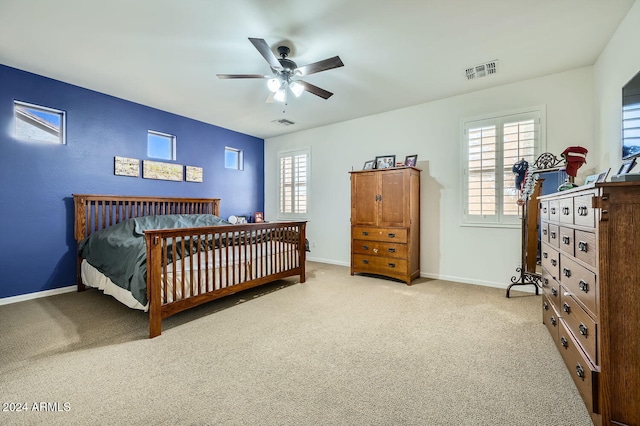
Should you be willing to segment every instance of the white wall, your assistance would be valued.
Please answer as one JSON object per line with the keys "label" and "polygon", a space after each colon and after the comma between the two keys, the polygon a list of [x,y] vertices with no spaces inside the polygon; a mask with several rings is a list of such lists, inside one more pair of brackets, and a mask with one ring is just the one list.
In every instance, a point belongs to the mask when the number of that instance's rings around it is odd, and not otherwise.
{"label": "white wall", "polygon": [[[617,171],[621,163],[621,122],[622,86],[640,71],[640,52],[637,47],[640,40],[640,2],[636,2],[633,6],[600,56],[594,67],[596,106],[596,115],[599,119],[596,128],[596,140],[602,148],[598,160],[600,168],[612,167],[611,175]],[[639,173],[637,165],[633,173]]]}
{"label": "white wall", "polygon": [[[464,118],[546,104],[547,112],[547,150],[559,156],[568,145],[580,145],[594,151],[594,98],[593,67],[588,67],[441,100],[315,129],[265,140],[265,218],[272,220],[276,217],[277,201],[277,152],[296,147],[310,147],[312,162],[308,237],[312,244],[309,260],[348,265],[350,260],[350,186],[349,171],[361,169],[364,162],[378,155],[395,154],[400,161],[407,155],[418,154],[418,167],[422,169],[421,188],[421,272],[424,276],[506,288],[520,258],[520,229],[473,228],[460,226],[462,171],[460,126]],[[590,168],[582,166],[581,175]]]}

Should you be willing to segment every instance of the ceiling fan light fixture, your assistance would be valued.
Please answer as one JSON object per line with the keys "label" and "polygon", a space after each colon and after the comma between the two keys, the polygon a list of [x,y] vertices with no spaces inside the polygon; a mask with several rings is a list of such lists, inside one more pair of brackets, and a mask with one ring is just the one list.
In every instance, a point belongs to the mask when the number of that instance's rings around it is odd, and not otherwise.
{"label": "ceiling fan light fixture", "polygon": [[274,100],[280,102],[285,102],[286,100],[286,91],[284,88],[276,91],[274,96]]}
{"label": "ceiling fan light fixture", "polygon": [[272,78],[267,81],[267,85],[269,90],[274,93],[278,91],[283,83],[277,78]]}
{"label": "ceiling fan light fixture", "polygon": [[292,81],[289,86],[293,94],[297,97],[301,96],[304,90],[304,86],[296,81]]}

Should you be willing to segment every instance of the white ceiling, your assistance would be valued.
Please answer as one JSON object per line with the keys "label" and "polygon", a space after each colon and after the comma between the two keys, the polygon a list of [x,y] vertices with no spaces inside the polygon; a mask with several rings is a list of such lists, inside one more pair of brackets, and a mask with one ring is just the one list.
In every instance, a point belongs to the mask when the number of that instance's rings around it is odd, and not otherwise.
{"label": "white ceiling", "polygon": [[[0,0],[0,63],[258,137],[266,138],[369,115],[593,64],[635,0],[415,0],[378,1],[364,0],[129,0]],[[284,40],[293,49],[290,57],[300,66],[338,55],[346,66],[304,77],[308,82],[334,93],[328,101],[308,93],[290,100],[283,114],[283,103],[264,103],[269,93],[264,80],[221,80],[215,74],[270,74],[268,64],[249,41],[248,37],[264,38],[274,49]],[[465,80],[464,69],[494,59],[499,60],[499,74],[474,81]],[[271,122],[283,117],[296,123],[288,128]]]}

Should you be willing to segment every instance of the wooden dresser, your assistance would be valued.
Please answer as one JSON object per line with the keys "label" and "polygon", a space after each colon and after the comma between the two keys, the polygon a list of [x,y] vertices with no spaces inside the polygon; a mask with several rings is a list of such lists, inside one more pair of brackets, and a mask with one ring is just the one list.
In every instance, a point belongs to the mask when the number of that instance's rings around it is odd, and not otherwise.
{"label": "wooden dresser", "polygon": [[351,172],[351,275],[362,273],[381,275],[401,280],[410,285],[412,280],[418,277],[420,272],[420,170],[412,167],[359,171]]}
{"label": "wooden dresser", "polygon": [[542,283],[544,294],[542,299],[543,320],[555,342],[595,424],[610,425],[640,425],[640,183],[603,183],[540,197]]}

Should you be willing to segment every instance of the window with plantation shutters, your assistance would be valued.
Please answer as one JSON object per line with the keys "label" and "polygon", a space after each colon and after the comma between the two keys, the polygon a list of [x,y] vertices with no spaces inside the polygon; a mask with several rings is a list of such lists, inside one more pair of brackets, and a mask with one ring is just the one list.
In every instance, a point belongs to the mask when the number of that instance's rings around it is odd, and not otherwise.
{"label": "window with plantation shutters", "polygon": [[306,216],[308,204],[309,166],[309,149],[279,153],[278,157],[279,165],[279,217],[285,218],[289,218]]}
{"label": "window with plantation shutters", "polygon": [[544,107],[492,117],[464,121],[463,149],[464,173],[464,224],[492,225],[506,225],[519,224],[520,209],[517,202],[520,194],[520,188],[515,188],[515,176],[512,170],[514,164],[523,159],[532,164],[541,152],[544,139]]}

